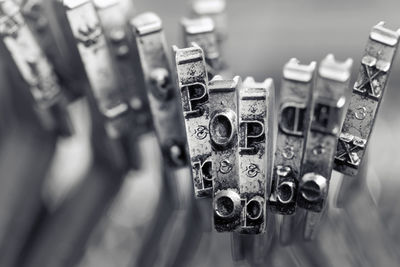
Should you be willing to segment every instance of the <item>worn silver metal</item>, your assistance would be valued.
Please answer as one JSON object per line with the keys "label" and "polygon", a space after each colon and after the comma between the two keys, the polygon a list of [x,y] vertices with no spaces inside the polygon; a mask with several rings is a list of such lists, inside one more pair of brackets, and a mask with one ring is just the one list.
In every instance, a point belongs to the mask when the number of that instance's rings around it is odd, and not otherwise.
{"label": "worn silver metal", "polygon": [[104,120],[104,127],[109,137],[114,138],[119,138],[123,133],[125,124],[121,122],[128,113],[129,107],[125,101],[121,93],[121,87],[116,73],[112,55],[107,45],[105,36],[98,17],[96,11],[94,4],[90,0],[68,1],[64,0],[64,4],[69,24],[77,43],[78,49],[82,59],[91,88],[91,97],[93,97]]}
{"label": "worn silver metal", "polygon": [[193,43],[195,43],[203,49],[205,58],[207,65],[208,76],[210,80],[216,75],[221,75],[221,72],[225,70],[226,65],[222,62],[222,58],[220,52],[220,48],[218,44],[217,36],[215,30],[214,22],[211,18],[207,17],[202,17],[198,18],[191,19],[187,18],[182,18],[181,23],[183,30],[183,37],[185,46],[189,46]]}
{"label": "worn silver metal", "polygon": [[214,201],[213,199],[214,215],[214,224],[215,228],[218,232],[231,231],[236,231],[240,226],[240,222],[242,207],[240,192],[239,176],[238,141],[237,94],[241,84],[241,80],[238,76],[231,80],[223,80],[220,76],[216,76],[209,84],[210,102],[209,100],[210,117],[209,124],[210,138],[212,146],[212,163],[213,187]]}
{"label": "worn silver metal", "polygon": [[244,80],[239,90],[238,113],[239,123],[238,127],[239,153],[239,176],[240,194],[242,205],[241,225],[238,231],[244,234],[258,234],[264,232],[266,227],[266,217],[267,185],[270,175],[268,162],[272,162],[273,150],[272,126],[270,117],[273,116],[274,98],[274,88],[272,79],[268,79],[261,83],[256,83],[253,78],[249,77]]}
{"label": "worn silver metal", "polygon": [[129,23],[135,39],[136,48],[138,52],[141,66],[140,74],[143,74],[153,120],[153,124],[164,159],[165,178],[167,198],[172,199],[172,209],[167,211],[168,215],[162,242],[165,248],[160,251],[160,257],[155,265],[173,265],[172,261],[176,262],[179,256],[187,253],[186,245],[188,236],[196,238],[192,231],[199,231],[196,227],[185,227],[185,225],[202,225],[194,220],[194,203],[190,168],[187,159],[186,140],[180,103],[180,99],[169,59],[169,56],[161,19],[156,14],[147,12],[135,16]]}
{"label": "worn silver metal", "polygon": [[334,169],[346,175],[355,176],[363,159],[369,140],[389,76],[392,64],[399,44],[400,30],[393,31],[385,27],[384,22],[381,22],[372,28],[361,63],[360,69],[357,80],[353,88],[353,92],[340,136],[335,158]]}
{"label": "worn silver metal", "polygon": [[226,0],[192,0],[192,12],[195,17],[211,17],[215,23],[218,41],[220,44],[227,39],[227,27],[226,4]]}
{"label": "worn silver metal", "polygon": [[66,110],[66,104],[60,84],[52,65],[43,50],[38,41],[38,36],[35,36],[35,32],[30,29],[22,15],[20,7],[11,0],[4,0],[0,2],[0,35],[6,49],[10,55],[17,70],[28,87],[36,105],[36,110],[43,124],[48,130],[52,130],[65,135],[71,134],[72,130],[68,113]]}
{"label": "worn silver metal", "polygon": [[318,70],[318,74],[313,97],[311,126],[307,134],[305,150],[297,199],[297,204],[301,207],[306,209],[304,220],[304,225],[303,238],[308,241],[313,240],[317,233],[321,221],[326,211],[324,208],[327,198],[330,177],[332,172],[334,156],[336,147],[345,109],[347,90],[351,73],[352,60],[348,59],[343,62],[337,62],[332,55],[328,55],[321,63]]}
{"label": "worn silver metal", "polygon": [[[170,64],[168,57],[167,47],[161,21],[159,17],[153,13],[144,13],[137,16],[130,23],[134,30],[141,63],[150,104],[154,127],[164,156],[169,163],[169,166],[182,167],[187,164],[186,151],[185,133],[181,118],[182,114],[180,111],[180,103]],[[151,28],[152,31],[145,31],[146,28]]]}
{"label": "worn silver metal", "polygon": [[314,101],[313,105],[311,126],[306,138],[305,152],[302,163],[301,178],[299,182],[299,189],[297,199],[298,206],[314,212],[322,212],[327,195],[329,182],[333,166],[333,161],[344,112],[346,100],[346,91],[348,87],[352,64],[352,60],[348,59],[342,63],[335,60],[334,56],[330,54],[320,64],[314,92]]}
{"label": "worn silver metal", "polygon": [[279,114],[279,122],[273,174],[271,194],[269,200],[269,206],[272,212],[286,215],[293,214],[296,208],[296,202],[297,192],[305,143],[305,138],[311,122],[310,109],[312,95],[314,84],[314,76],[316,65],[315,61],[305,65],[301,65],[299,61],[293,58],[284,66],[282,83],[280,92],[281,96]]}
{"label": "worn silver metal", "polygon": [[127,1],[121,0],[94,0],[94,2],[99,18],[110,52],[113,57],[117,71],[118,79],[121,85],[121,93],[129,106],[130,110],[130,117],[131,123],[129,129],[132,135],[137,135],[148,130],[151,124],[151,115],[141,68],[139,56],[136,50],[136,41],[132,35],[132,29],[127,26],[128,22],[133,16],[132,7],[126,4]]}
{"label": "worn silver metal", "polygon": [[211,197],[213,184],[210,137],[209,128],[209,108],[208,104],[209,100],[208,79],[203,50],[197,46],[187,48],[179,49],[175,47],[175,57],[179,87],[181,95],[183,112],[186,130],[187,141],[188,145],[193,177],[194,188],[196,197]]}

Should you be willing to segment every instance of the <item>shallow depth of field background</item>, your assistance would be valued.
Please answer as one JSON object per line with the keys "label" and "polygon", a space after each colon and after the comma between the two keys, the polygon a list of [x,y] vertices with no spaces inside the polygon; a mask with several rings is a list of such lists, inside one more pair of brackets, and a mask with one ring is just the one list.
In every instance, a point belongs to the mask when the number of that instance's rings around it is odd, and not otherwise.
{"label": "shallow depth of field background", "polygon": [[[334,53],[337,58],[343,60],[348,57],[354,58],[352,85],[355,80],[361,58],[371,27],[380,21],[386,21],[386,26],[393,29],[400,28],[400,2],[393,0],[376,1],[372,0],[336,0],[332,1],[320,0],[251,0],[247,1],[229,0],[227,9],[228,21],[228,41],[223,55],[234,73],[243,77],[254,76],[256,80],[261,81],[268,77],[274,78],[276,87],[279,88],[283,65],[293,56],[306,63],[312,60],[320,61],[327,53]],[[368,186],[355,193],[360,197],[349,197],[348,207],[345,211],[332,208],[332,215],[321,231],[320,240],[312,244],[305,245],[303,252],[279,249],[271,253],[270,266],[390,266],[399,264],[400,234],[400,214],[398,207],[400,184],[399,178],[400,169],[399,144],[400,128],[400,63],[399,55],[395,60],[393,69],[370,144],[368,175],[365,179]],[[136,0],[136,11],[154,11],[162,17],[169,44],[181,45],[179,19],[189,13],[189,1],[179,0],[158,1],[144,0]],[[230,251],[229,235],[215,235],[209,248],[199,251],[191,266],[232,266]],[[297,253],[296,260],[288,260]]]}
{"label": "shallow depth of field background", "polygon": [[[386,26],[393,29],[400,28],[400,1],[393,0],[227,0],[228,36],[223,55],[233,73],[242,77],[253,76],[258,82],[272,76],[279,91],[282,66],[291,58],[296,57],[303,63],[322,60],[329,52],[335,54],[336,58],[343,60],[349,57],[354,59],[352,83],[354,83],[371,27],[383,20],[387,22]],[[390,78],[370,142],[367,174],[356,182],[344,199],[343,209],[335,207],[335,194],[341,179],[338,174],[333,175],[330,195],[329,214],[321,227],[319,236],[314,242],[282,248],[276,240],[269,252],[266,252],[266,263],[259,266],[285,267],[322,266],[332,267],[343,266],[400,266],[400,210],[397,205],[400,200],[400,141],[400,54],[395,59]],[[144,153],[144,169],[129,173],[106,215],[98,221],[96,227],[83,230],[93,232],[85,249],[76,253],[74,259],[66,259],[54,252],[64,249],[63,239],[53,246],[41,241],[41,235],[27,246],[18,248],[25,252],[17,260],[22,266],[57,267],[48,262],[64,262],[65,266],[94,267],[142,267],[135,262],[142,251],[143,240],[151,225],[160,218],[154,212],[160,198],[161,186],[161,164],[159,152],[155,138],[151,136],[140,141],[140,147]],[[82,183],[83,174],[89,170],[92,159],[88,130],[84,127],[90,126],[87,107],[79,105],[74,109],[80,123],[77,140],[65,140],[59,143],[55,149],[61,156],[57,159],[58,165],[51,170],[43,173],[34,173],[38,169],[52,161],[52,147],[35,145],[40,142],[30,135],[28,131],[8,134],[8,141],[0,145],[0,160],[1,175],[6,178],[11,174],[22,178],[18,185],[8,180],[1,181],[0,199],[0,267],[3,259],[18,258],[11,254],[21,242],[22,235],[5,231],[4,225],[22,223],[31,215],[20,212],[14,221],[8,221],[8,215],[22,207],[8,205],[7,201],[22,199],[24,195],[12,196],[12,192],[18,192],[17,187],[36,188],[34,182],[39,176],[46,177],[43,188],[37,187],[35,194],[41,195],[50,213],[62,206],[61,202]],[[175,44],[182,48],[180,19],[190,13],[189,0],[134,0],[136,12],[154,11],[162,18],[169,47]],[[199,267],[214,266],[218,267],[239,266],[249,266],[244,262],[232,262],[229,234],[205,233],[199,245],[185,265]],[[79,221],[79,216],[71,212],[71,217],[60,220],[59,224],[50,224],[55,234],[62,233],[70,221]],[[32,206],[26,210],[38,208],[38,203],[27,203]],[[193,218],[190,226],[195,229],[198,222]],[[39,256],[31,252],[41,245]],[[30,151],[28,145],[37,146],[34,150]],[[156,261],[161,259],[164,255],[157,255]],[[159,244],[159,240],[154,240],[154,247]],[[154,249],[150,244],[148,251]],[[31,157],[34,161],[25,161]],[[40,215],[37,224],[41,224]],[[32,181],[25,178],[32,176]],[[47,261],[46,266],[40,264]]]}

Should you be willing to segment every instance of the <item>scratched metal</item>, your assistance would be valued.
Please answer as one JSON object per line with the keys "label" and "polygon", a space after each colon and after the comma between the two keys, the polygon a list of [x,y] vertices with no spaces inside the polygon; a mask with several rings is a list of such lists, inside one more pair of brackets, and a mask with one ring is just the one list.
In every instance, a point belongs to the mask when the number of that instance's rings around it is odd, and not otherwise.
{"label": "scratched metal", "polygon": [[146,85],[151,110],[153,117],[153,122],[160,144],[163,154],[169,162],[171,166],[178,167],[186,166],[186,145],[184,128],[182,123],[179,101],[170,63],[168,59],[167,48],[161,20],[155,13],[143,13],[134,18],[131,22],[135,32],[137,45]]}
{"label": "scratched metal", "polygon": [[240,220],[242,208],[239,189],[238,133],[237,102],[237,94],[241,84],[241,79],[237,76],[232,80],[222,80],[221,76],[216,76],[209,84],[210,102],[209,100],[210,118],[209,123],[211,146],[212,144],[212,173],[214,182],[213,187],[214,227],[218,232],[231,231],[236,231],[240,226]]}
{"label": "scratched metal", "polygon": [[68,113],[65,109],[65,99],[57,76],[49,60],[43,50],[38,41],[39,36],[35,36],[35,32],[28,27],[19,7],[12,1],[9,0],[0,2],[0,34],[6,49],[12,58],[16,68],[28,86],[37,107],[36,111],[46,129],[57,131],[61,134],[67,135],[71,134],[72,130]]}
{"label": "scratched metal", "polygon": [[208,75],[210,80],[216,75],[220,75],[224,70],[226,66],[222,61],[222,59],[215,29],[214,22],[211,18],[207,17],[201,17],[193,19],[186,18],[182,19],[181,22],[183,30],[183,37],[185,46],[189,46],[193,43],[195,43],[203,49],[207,65]]}
{"label": "scratched metal", "polygon": [[[125,126],[129,128],[130,133],[136,136],[144,132],[148,132],[151,127],[151,115],[148,100],[141,68],[139,56],[136,50],[136,41],[132,34],[132,30],[127,26],[128,22],[133,16],[132,7],[127,6],[123,0],[104,1],[103,0],[94,1],[102,28],[111,53],[114,59],[118,77],[121,84],[121,92],[124,98],[127,102],[131,111],[129,115],[130,124]],[[127,8],[130,12],[123,10]]]}
{"label": "scratched metal", "polygon": [[212,166],[211,157],[211,148],[209,130],[209,110],[208,103],[209,99],[208,84],[208,79],[203,50],[197,46],[187,48],[179,49],[175,47],[175,57],[179,87],[181,95],[183,112],[192,171],[195,194],[196,197],[212,197],[212,181],[213,179],[211,171]]}
{"label": "scratched metal", "polygon": [[394,31],[386,28],[382,21],[372,28],[361,63],[360,69],[357,80],[353,88],[353,92],[340,136],[335,158],[334,169],[346,175],[355,176],[363,159],[369,140],[389,76],[391,68],[396,52],[400,35],[400,30]]}
{"label": "scratched metal", "polygon": [[94,5],[91,1],[85,0],[76,1],[71,0],[63,2],[70,27],[76,40],[78,49],[84,65],[89,82],[91,86],[91,96],[95,99],[98,109],[105,119],[105,128],[109,136],[116,139],[122,135],[120,119],[124,117],[128,111],[128,107],[123,98],[121,92],[118,78],[116,74],[113,59],[110,51],[107,46],[106,40]]}
{"label": "scratched metal", "polygon": [[279,123],[275,156],[271,195],[269,199],[269,205],[272,212],[276,213],[289,215],[295,213],[298,182],[300,179],[300,174],[305,142],[305,136],[309,128],[311,120],[310,113],[311,98],[314,84],[314,76],[316,64],[314,61],[308,65],[301,65],[297,59],[292,59],[284,66],[281,90],[281,96],[279,114]]}
{"label": "scratched metal", "polygon": [[330,54],[320,64],[314,92],[314,102],[313,106],[311,126],[306,138],[305,153],[303,159],[297,202],[298,206],[314,212],[322,212],[327,195],[329,182],[333,166],[333,162],[345,107],[346,99],[346,91],[348,87],[351,72],[352,60],[348,59],[342,63],[335,60],[334,56]]}
{"label": "scratched metal", "polygon": [[274,99],[270,96],[273,89],[273,82],[270,78],[263,83],[256,83],[253,78],[248,77],[244,81],[239,91],[238,113],[239,123],[238,129],[239,151],[239,176],[240,194],[242,205],[241,224],[238,232],[245,234],[256,234],[264,232],[266,227],[266,203],[267,193],[266,193],[268,167],[267,162],[272,155],[272,147],[273,139],[269,138],[272,125],[268,125],[268,117],[274,115],[269,113],[271,111],[270,106],[273,106]]}

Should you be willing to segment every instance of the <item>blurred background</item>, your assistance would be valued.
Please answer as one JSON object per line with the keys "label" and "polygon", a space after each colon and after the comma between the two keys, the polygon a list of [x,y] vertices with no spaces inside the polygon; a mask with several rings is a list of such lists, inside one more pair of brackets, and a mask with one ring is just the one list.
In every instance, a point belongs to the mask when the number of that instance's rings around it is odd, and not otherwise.
{"label": "blurred background", "polygon": [[[137,166],[128,170],[113,167],[106,148],[94,148],[96,130],[92,126],[93,119],[85,98],[71,101],[68,108],[76,131],[72,137],[60,138],[42,129],[33,112],[32,104],[10,71],[9,59],[2,51],[0,67],[2,86],[0,90],[0,137],[0,266],[36,266],[40,267],[77,266],[81,267],[170,266],[394,266],[400,266],[400,211],[396,208],[399,200],[400,144],[397,139],[400,134],[400,106],[400,70],[399,57],[395,59],[390,79],[369,146],[368,159],[359,176],[354,178],[344,177],[334,173],[330,190],[329,209],[315,241],[309,242],[298,241],[289,246],[281,246],[277,239],[278,227],[270,232],[271,245],[267,246],[261,262],[251,261],[251,248],[246,249],[243,257],[231,251],[231,236],[211,231],[211,221],[203,222],[209,203],[190,200],[191,206],[186,210],[175,207],[165,188],[166,172],[154,133],[150,130],[138,138],[135,143]],[[390,29],[400,28],[400,2],[396,0],[295,0],[228,0],[226,12],[228,21],[227,40],[224,44],[223,56],[232,72],[242,77],[253,76],[258,82],[272,76],[278,89],[283,65],[293,56],[303,63],[324,58],[327,53],[334,53],[337,59],[354,58],[352,85],[354,83],[366,42],[372,26],[383,20]],[[147,11],[153,11],[162,18],[168,45],[182,45],[180,18],[190,15],[191,3],[186,0],[134,0],[134,12],[138,14]],[[276,226],[282,218],[276,218]]]}

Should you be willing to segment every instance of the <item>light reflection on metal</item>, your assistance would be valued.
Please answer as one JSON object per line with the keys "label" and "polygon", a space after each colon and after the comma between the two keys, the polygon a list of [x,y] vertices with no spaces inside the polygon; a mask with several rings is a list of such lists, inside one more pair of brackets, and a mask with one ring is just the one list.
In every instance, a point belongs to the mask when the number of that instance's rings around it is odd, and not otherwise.
{"label": "light reflection on metal", "polygon": [[372,28],[361,63],[360,69],[357,80],[354,85],[353,91],[348,109],[340,136],[335,158],[334,169],[346,175],[353,176],[357,174],[360,165],[363,159],[379,108],[388,79],[393,61],[399,44],[400,30],[393,31],[385,27],[384,22],[381,22]]}
{"label": "light reflection on metal", "polygon": [[209,125],[212,148],[212,160],[213,190],[214,198],[213,202],[214,210],[214,227],[218,232],[231,231],[236,231],[240,226],[240,221],[242,206],[240,194],[239,175],[238,142],[237,94],[242,82],[238,76],[231,80],[223,80],[220,76],[216,76],[209,84],[210,99],[209,103],[210,121]]}
{"label": "light reflection on metal", "polygon": [[186,130],[186,134],[192,171],[195,195],[197,197],[212,197],[213,178],[212,173],[211,148],[209,126],[209,108],[208,104],[209,100],[208,79],[203,50],[197,46],[180,49],[174,46],[177,72],[178,84],[181,96],[183,112]]}

